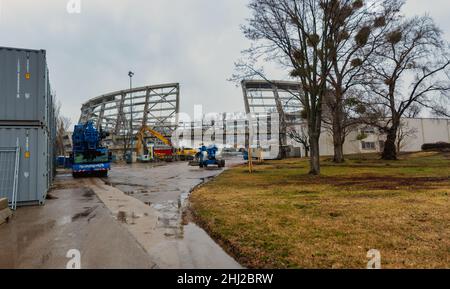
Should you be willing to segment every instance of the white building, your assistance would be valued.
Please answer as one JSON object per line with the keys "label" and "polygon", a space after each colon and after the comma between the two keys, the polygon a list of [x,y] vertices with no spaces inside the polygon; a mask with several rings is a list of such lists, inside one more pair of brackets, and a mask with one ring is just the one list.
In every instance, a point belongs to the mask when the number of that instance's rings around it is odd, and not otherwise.
{"label": "white building", "polygon": [[[403,139],[400,144],[400,152],[412,152],[421,151],[422,144],[429,143],[445,142],[450,143],[450,119],[415,118],[402,120],[403,125],[401,130]],[[382,152],[386,136],[379,133],[377,129],[365,126],[361,126],[359,129],[352,131],[347,137],[344,146],[344,154],[350,154],[371,153]],[[334,155],[332,134],[324,129],[320,141],[320,147],[321,155],[326,156]]]}
{"label": "white building", "polygon": [[[295,129],[298,133],[308,131],[305,127],[304,122],[300,117],[300,111],[302,111],[302,105],[300,101],[302,93],[301,84],[295,81],[263,80],[242,80],[243,99],[247,114],[251,114],[262,115],[276,113],[283,118],[287,128]],[[450,143],[450,119],[414,118],[416,119],[403,119],[403,139],[400,145],[400,152],[409,152],[420,151],[423,144],[427,143],[446,142]],[[347,137],[344,146],[344,154],[352,154],[381,152],[384,148],[384,144],[386,137],[380,133],[377,129],[369,127],[362,126],[350,133]],[[322,156],[332,156],[334,153],[333,141],[331,133],[324,128],[320,140],[320,151]],[[286,145],[291,148],[288,154],[291,156],[298,156],[301,152],[304,157],[303,147],[287,136],[281,139],[282,145]],[[303,130],[299,129],[303,126]]]}

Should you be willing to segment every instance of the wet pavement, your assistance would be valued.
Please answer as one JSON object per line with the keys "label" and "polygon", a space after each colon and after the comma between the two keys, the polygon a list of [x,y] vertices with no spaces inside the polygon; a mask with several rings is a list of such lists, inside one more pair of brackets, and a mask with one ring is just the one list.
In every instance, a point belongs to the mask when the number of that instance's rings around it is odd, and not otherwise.
{"label": "wet pavement", "polygon": [[[69,258],[65,257],[69,250],[74,249],[81,251],[81,268],[180,268],[189,269],[202,268],[233,269],[242,267],[234,260],[200,228],[194,224],[183,224],[182,213],[187,203],[187,198],[192,189],[224,171],[216,168],[200,169],[196,167],[190,167],[185,163],[178,162],[165,164],[137,164],[130,166],[114,166],[108,179],[88,178],[75,180],[68,174],[58,175],[55,188],[51,193],[52,199],[48,200],[44,206],[19,208],[10,222],[0,227],[0,268],[65,268]],[[227,166],[242,163],[242,159],[227,160]]]}
{"label": "wet pavement", "polygon": [[70,260],[66,255],[70,249],[80,250],[81,256],[81,268],[154,268],[154,264],[144,250],[121,224],[112,217],[110,212],[98,198],[93,191],[74,182],[71,176],[58,176],[56,184],[64,184],[64,189],[53,190],[51,194],[53,199],[47,201],[45,206],[40,206],[19,208],[10,222],[0,226],[0,268],[13,268],[64,269]]}
{"label": "wet pavement", "polygon": [[[182,225],[182,212],[186,205],[187,198],[192,189],[220,174],[224,170],[213,167],[206,169],[201,169],[181,163],[170,163],[164,166],[156,167],[144,164],[136,164],[132,166],[115,167],[110,173],[107,185],[119,190],[126,196],[139,201],[150,209],[143,217],[149,219],[151,215],[155,217],[152,230],[144,232],[144,236],[137,236],[142,233],[136,232],[135,236],[139,243],[146,249],[153,261],[160,268],[241,268],[241,266],[223,251],[224,250],[210,238],[205,231],[194,224]],[[243,158],[227,159],[227,167],[241,163]],[[139,215],[130,207],[131,211],[126,212],[127,216]],[[103,201],[114,212],[114,204],[108,205],[108,201]],[[123,211],[124,207],[118,209],[119,200],[115,211]],[[147,225],[147,229],[151,226]]]}

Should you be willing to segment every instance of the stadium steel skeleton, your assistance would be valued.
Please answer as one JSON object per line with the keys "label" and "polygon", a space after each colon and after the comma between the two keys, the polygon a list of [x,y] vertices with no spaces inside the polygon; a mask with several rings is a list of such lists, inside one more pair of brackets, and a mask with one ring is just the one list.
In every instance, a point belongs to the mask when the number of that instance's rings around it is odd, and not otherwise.
{"label": "stadium steel skeleton", "polygon": [[[230,113],[218,113],[214,120],[204,119],[200,122],[179,123],[178,118],[180,98],[180,88],[178,83],[148,86],[119,91],[107,94],[91,99],[82,106],[81,123],[92,119],[98,128],[110,132],[113,136],[111,140],[115,148],[119,149],[124,138],[130,135],[131,118],[134,136],[144,124],[169,138],[174,135],[181,136],[181,141],[190,142],[194,146],[203,142],[207,143],[211,142],[210,134],[221,133],[226,135],[214,137],[215,141],[226,146],[243,147],[249,147],[249,118],[241,113],[236,114]],[[279,131],[280,136],[279,143],[282,147],[288,146],[288,139],[287,129],[301,124],[300,113],[302,107],[300,100],[301,90],[298,82],[253,80],[243,80],[242,87],[246,115],[250,115],[254,126],[258,128],[258,133],[253,136],[257,139],[251,143],[260,145],[259,134],[260,124],[275,113],[279,118],[275,123],[280,126]]]}
{"label": "stadium steel skeleton", "polygon": [[[302,125],[301,114],[302,107],[301,100],[301,87],[299,82],[288,81],[244,80],[241,84],[242,88],[246,113],[252,115],[257,119],[258,124],[261,118],[265,118],[274,113],[279,116],[279,144],[281,148],[288,148],[288,129],[294,129]],[[283,158],[287,152],[283,149]],[[258,135],[255,142],[259,143]]]}
{"label": "stadium steel skeleton", "polygon": [[177,128],[180,97],[180,87],[178,83],[171,84],[154,85],[123,90],[107,94],[92,99],[82,105],[80,122],[84,123],[88,120],[93,120],[98,129],[102,129],[109,132],[114,136],[114,140],[122,139],[135,134],[145,125],[149,126],[163,135],[169,138]]}
{"label": "stadium steel skeleton", "polygon": [[[248,147],[250,143],[254,147],[258,148],[274,144],[271,126],[276,125],[280,127],[274,131],[280,136],[279,139],[275,139],[275,143],[283,147],[288,147],[288,136],[287,129],[293,128],[302,124],[300,117],[300,112],[302,108],[300,100],[301,94],[300,86],[299,82],[279,81],[251,80],[245,80],[241,82],[244,100],[246,116],[241,113],[234,114],[219,113],[212,116],[212,119],[204,119],[200,122],[186,123],[180,123],[180,130],[183,130],[184,139],[195,139],[195,143],[208,142],[211,138],[211,133],[215,137],[215,141],[226,146],[243,147]],[[253,127],[253,133],[250,133],[250,127]],[[199,138],[194,137],[196,131]],[[272,119],[275,115],[277,119]]]}

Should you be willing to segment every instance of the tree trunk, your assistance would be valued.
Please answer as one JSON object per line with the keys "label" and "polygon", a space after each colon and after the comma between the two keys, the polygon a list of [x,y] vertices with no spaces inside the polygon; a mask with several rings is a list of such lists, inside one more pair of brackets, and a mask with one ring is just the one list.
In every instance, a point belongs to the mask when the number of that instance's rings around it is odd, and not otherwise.
{"label": "tree trunk", "polygon": [[311,134],[310,137],[310,155],[311,153],[310,160],[310,170],[309,174],[314,175],[320,175],[320,160],[319,139],[320,134]]}
{"label": "tree trunk", "polygon": [[333,162],[336,163],[343,163],[345,162],[343,150],[343,145],[341,141],[338,141],[334,140],[334,155]]}
{"label": "tree trunk", "polygon": [[309,147],[306,145],[304,145],[305,157],[308,158],[309,156]]}
{"label": "tree trunk", "polygon": [[278,159],[282,160],[287,158],[286,146],[286,142],[284,138],[286,137],[286,133],[285,130],[281,132],[279,138],[279,145],[280,143],[279,150]]}
{"label": "tree trunk", "polygon": [[384,150],[382,154],[382,159],[385,160],[397,160],[397,152],[396,143],[398,126],[394,125],[389,129],[387,136],[387,141],[386,139]]}
{"label": "tree trunk", "polygon": [[341,125],[340,118],[338,117],[333,117],[333,139],[334,155],[333,162],[336,163],[344,163],[343,142],[343,137],[342,135],[343,133]]}
{"label": "tree trunk", "polygon": [[333,162],[338,163],[344,163],[343,142],[344,137],[342,118],[344,113],[343,112],[342,95],[339,90],[336,90],[336,102],[335,106],[332,110],[332,125],[333,137],[334,155]]}

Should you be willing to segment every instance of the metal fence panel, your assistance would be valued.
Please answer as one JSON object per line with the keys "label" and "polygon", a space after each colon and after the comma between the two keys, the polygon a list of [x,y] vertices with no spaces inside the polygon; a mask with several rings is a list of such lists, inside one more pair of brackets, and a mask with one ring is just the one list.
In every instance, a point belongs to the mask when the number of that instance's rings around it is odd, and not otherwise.
{"label": "metal fence panel", "polygon": [[[0,126],[0,147],[6,147],[10,148],[15,146],[18,138],[19,140],[20,154],[19,163],[17,193],[17,202],[19,206],[27,205],[44,204],[48,189],[51,184],[51,177],[52,161],[49,157],[50,152],[49,148],[51,145],[47,130],[39,127],[6,127]],[[0,178],[5,178],[9,172],[2,170]],[[10,163],[12,158],[8,158],[3,161]]]}
{"label": "metal fence panel", "polygon": [[0,198],[7,198],[9,202],[12,209],[15,210],[17,206],[17,199],[18,181],[20,149],[19,146],[15,148],[0,148]]}
{"label": "metal fence panel", "polygon": [[14,171],[16,155],[16,150],[13,148],[5,148],[0,150],[0,198],[8,198],[9,201],[11,201],[13,196],[14,176]]}

